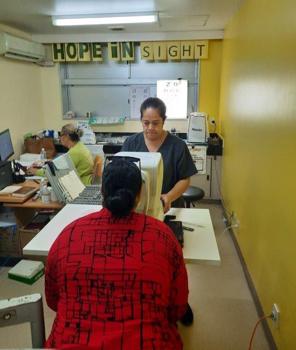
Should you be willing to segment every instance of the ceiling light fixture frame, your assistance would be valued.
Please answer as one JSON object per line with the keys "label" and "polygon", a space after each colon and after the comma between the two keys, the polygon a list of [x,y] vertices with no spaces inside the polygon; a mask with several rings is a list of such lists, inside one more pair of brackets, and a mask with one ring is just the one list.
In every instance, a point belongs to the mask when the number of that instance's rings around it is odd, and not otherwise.
{"label": "ceiling light fixture frame", "polygon": [[58,26],[71,26],[94,25],[109,25],[126,24],[149,23],[153,23],[158,21],[158,13],[154,12],[146,12],[142,13],[133,13],[109,14],[87,15],[78,15],[52,16],[52,21],[53,25]]}

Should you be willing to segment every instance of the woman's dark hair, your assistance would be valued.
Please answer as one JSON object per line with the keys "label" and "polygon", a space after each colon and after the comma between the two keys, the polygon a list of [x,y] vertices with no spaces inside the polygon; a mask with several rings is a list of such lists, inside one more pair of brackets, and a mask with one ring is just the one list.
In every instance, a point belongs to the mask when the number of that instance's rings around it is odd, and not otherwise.
{"label": "woman's dark hair", "polygon": [[107,208],[115,217],[123,217],[129,215],[135,205],[136,196],[138,195],[141,189],[142,181],[141,172],[135,163],[115,156],[112,161],[104,168],[102,180],[102,184],[103,206]]}
{"label": "woman's dark hair", "polygon": [[143,118],[143,114],[146,109],[150,108],[157,109],[159,113],[164,122],[166,118],[166,107],[163,101],[160,99],[156,97],[149,97],[141,104],[140,111],[141,115],[141,119]]}
{"label": "woman's dark hair", "polygon": [[79,141],[81,136],[83,135],[83,131],[80,129],[76,127],[72,124],[70,123],[71,124],[67,124],[62,127],[60,135],[68,135],[71,141],[76,142],[78,142]]}

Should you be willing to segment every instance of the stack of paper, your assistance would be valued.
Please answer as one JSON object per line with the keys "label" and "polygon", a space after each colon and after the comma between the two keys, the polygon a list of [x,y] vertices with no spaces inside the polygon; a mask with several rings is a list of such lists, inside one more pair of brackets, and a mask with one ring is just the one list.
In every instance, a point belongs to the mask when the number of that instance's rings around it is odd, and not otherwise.
{"label": "stack of paper", "polygon": [[20,155],[20,162],[21,164],[26,163],[32,164],[34,162],[40,160],[40,154],[26,153]]}
{"label": "stack of paper", "polygon": [[16,191],[20,189],[23,186],[14,185],[10,185],[12,186],[8,186],[3,189],[0,191],[0,195],[7,195],[11,194]]}

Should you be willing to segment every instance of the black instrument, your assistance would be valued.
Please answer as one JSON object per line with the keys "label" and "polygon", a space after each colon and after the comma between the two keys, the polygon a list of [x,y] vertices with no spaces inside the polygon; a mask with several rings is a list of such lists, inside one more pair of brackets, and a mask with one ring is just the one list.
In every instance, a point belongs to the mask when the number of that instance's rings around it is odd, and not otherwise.
{"label": "black instrument", "polygon": [[13,184],[13,174],[12,170],[11,163],[10,161],[0,161],[0,190],[1,190],[6,187]]}
{"label": "black instrument", "polygon": [[178,241],[181,246],[182,248],[184,244],[184,236],[182,222],[180,221],[172,221],[177,218],[176,217],[175,215],[166,215],[164,219],[164,223],[165,223],[170,227]]}
{"label": "black instrument", "polygon": [[13,182],[16,183],[20,183],[25,181],[25,175],[21,175],[20,172],[20,170],[24,171],[26,173],[27,168],[21,165],[20,163],[16,162],[13,159],[12,164]]}

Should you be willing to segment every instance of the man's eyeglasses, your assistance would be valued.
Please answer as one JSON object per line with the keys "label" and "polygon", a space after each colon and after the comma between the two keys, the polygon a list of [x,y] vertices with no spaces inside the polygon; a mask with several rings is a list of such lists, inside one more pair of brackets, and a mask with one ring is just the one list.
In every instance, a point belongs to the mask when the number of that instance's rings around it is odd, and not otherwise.
{"label": "man's eyeglasses", "polygon": [[128,156],[107,156],[105,159],[104,163],[104,167],[108,165],[109,163],[118,161],[119,160],[124,160],[135,164],[140,170],[141,172],[141,160],[139,158]]}

